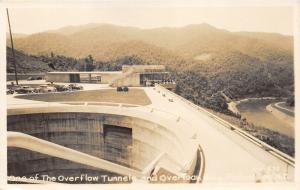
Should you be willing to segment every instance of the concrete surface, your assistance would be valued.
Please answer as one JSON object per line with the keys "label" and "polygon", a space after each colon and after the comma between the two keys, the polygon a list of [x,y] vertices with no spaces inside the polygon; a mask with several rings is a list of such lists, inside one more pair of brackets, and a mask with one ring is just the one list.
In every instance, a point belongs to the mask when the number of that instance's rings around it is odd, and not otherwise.
{"label": "concrete surface", "polygon": [[[162,89],[147,88],[145,91],[150,98],[152,102],[151,106],[159,108],[164,111],[173,113],[179,115],[190,123],[189,127],[197,130],[197,142],[202,146],[205,156],[205,172],[203,181],[204,183],[215,182],[228,183],[235,182],[239,182],[274,181],[292,181],[294,177],[294,168],[286,164],[286,163],[245,139],[226,128],[212,118],[205,114],[192,108],[184,102],[173,96],[173,95]],[[175,101],[173,102],[167,101],[171,97]],[[165,97],[161,96],[165,93]]]}
{"label": "concrete surface", "polygon": [[[179,155],[175,154],[171,154],[173,159],[179,159],[181,164],[187,163],[188,157],[191,158],[194,153],[196,143],[201,145],[205,156],[205,171],[203,181],[205,183],[260,182],[292,182],[294,178],[294,167],[290,165],[266,151],[252,142],[233,132],[206,114],[193,108],[185,102],[163,89],[143,88],[153,104],[146,106],[135,107],[123,112],[118,111],[115,113],[122,113],[123,115],[142,116],[149,120],[162,125],[167,129],[180,136],[187,136],[193,139],[193,143],[189,145],[179,141],[177,146],[189,152],[189,154],[184,153],[185,159],[181,159]],[[59,110],[58,108],[43,107],[32,112],[48,112],[54,109]],[[87,112],[96,112],[100,109],[96,107],[89,107],[81,110]],[[111,113],[111,108],[107,108],[103,107],[100,112]],[[155,146],[162,146],[162,142],[156,142]],[[65,111],[70,111],[75,109],[68,107]],[[170,149],[170,147],[165,147],[162,149]],[[20,114],[23,111],[19,110]],[[169,101],[171,98],[173,102]],[[28,107],[34,107],[33,105]]]}
{"label": "concrete surface", "polygon": [[[193,173],[196,160],[197,144],[191,139],[193,131],[184,131],[182,127],[188,125],[182,121],[177,123],[175,116],[164,112],[154,111],[148,108],[138,109],[140,107],[123,107],[92,105],[70,105],[55,103],[51,104],[45,103],[37,103],[27,107],[22,105],[13,105],[8,111],[8,130],[23,132],[55,143],[110,160],[116,163],[142,170],[161,153],[168,155],[158,162],[162,168],[171,168],[175,175],[183,175],[186,173]],[[125,147],[126,152],[130,150],[130,154],[126,154],[122,155],[119,151],[115,152],[104,147],[109,144],[103,137],[98,138],[93,134],[97,134],[101,136],[101,128],[102,124],[120,126],[132,129],[132,142],[129,147]],[[26,156],[13,156],[19,150],[15,150],[7,155],[10,155],[8,162],[12,165],[17,162],[11,158],[26,158]],[[124,138],[113,135],[109,143],[119,145],[124,143],[118,141]],[[31,156],[27,156],[28,160],[32,163],[28,167],[28,172],[33,165],[39,166],[33,162],[39,162],[43,160],[31,160]],[[34,167],[37,171],[29,171],[28,173],[38,172],[39,167]],[[84,130],[87,135],[80,135]],[[67,164],[61,165],[63,169]],[[88,114],[86,119],[83,114]],[[98,144],[99,148],[93,149]],[[101,143],[101,139],[104,139],[104,143]],[[10,175],[16,175],[17,171]],[[86,146],[81,147],[82,143]],[[94,133],[95,130],[100,132]],[[91,145],[91,148],[86,147]]]}

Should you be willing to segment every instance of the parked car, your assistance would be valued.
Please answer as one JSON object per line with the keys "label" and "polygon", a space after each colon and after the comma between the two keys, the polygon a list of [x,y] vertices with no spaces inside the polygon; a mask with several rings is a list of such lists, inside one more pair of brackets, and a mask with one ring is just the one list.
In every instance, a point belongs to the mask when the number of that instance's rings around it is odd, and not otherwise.
{"label": "parked car", "polygon": [[70,84],[68,87],[72,90],[83,90],[83,86],[81,86],[77,84]]}
{"label": "parked car", "polygon": [[28,80],[42,80],[42,77],[40,76],[31,76],[26,79]]}
{"label": "parked car", "polygon": [[51,86],[45,85],[40,85],[39,88],[37,88],[36,87],[35,92],[42,93],[56,92],[58,90],[56,88]]}
{"label": "parked car", "polygon": [[71,90],[72,89],[68,86],[66,85],[62,85],[54,84],[56,85],[51,85],[56,88],[58,92],[67,91]]}
{"label": "parked car", "polygon": [[127,86],[123,86],[122,89],[124,92],[128,92],[129,90],[129,88]]}
{"label": "parked car", "polygon": [[6,94],[14,94],[15,91],[11,89],[7,89]]}
{"label": "parked car", "polygon": [[15,90],[17,93],[22,94],[34,93],[35,89],[29,86],[22,86],[20,87]]}
{"label": "parked car", "polygon": [[33,76],[29,77],[28,76],[27,80],[35,80],[37,79]]}
{"label": "parked car", "polygon": [[170,98],[169,99],[168,98],[169,102],[174,102],[174,100]]}
{"label": "parked car", "polygon": [[123,91],[122,87],[118,87],[116,88],[117,92],[119,92]]}

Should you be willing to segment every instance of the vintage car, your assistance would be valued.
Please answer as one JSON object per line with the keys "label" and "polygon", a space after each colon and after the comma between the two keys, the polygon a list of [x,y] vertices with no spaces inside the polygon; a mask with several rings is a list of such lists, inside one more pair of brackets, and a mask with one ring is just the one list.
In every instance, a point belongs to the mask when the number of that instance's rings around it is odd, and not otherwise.
{"label": "vintage car", "polygon": [[15,91],[11,89],[7,89],[6,92],[6,94],[14,94]]}
{"label": "vintage car", "polygon": [[58,90],[56,88],[51,86],[45,85],[40,85],[39,87],[35,89],[35,92],[40,93],[44,93],[55,92]]}
{"label": "vintage car", "polygon": [[120,92],[124,91],[122,92],[128,92],[129,90],[130,89],[126,86],[121,86],[123,87],[117,87],[117,91]]}
{"label": "vintage car", "polygon": [[40,76],[31,76],[26,79],[28,80],[40,80],[44,79]]}
{"label": "vintage car", "polygon": [[69,87],[71,90],[83,90],[83,86],[81,86],[77,84],[70,84]]}
{"label": "vintage car", "polygon": [[129,88],[127,86],[123,86],[122,89],[124,92],[128,92],[129,90]]}
{"label": "vintage car", "polygon": [[35,89],[29,86],[22,86],[14,90],[19,94],[23,94],[34,93],[35,91]]}
{"label": "vintage car", "polygon": [[68,86],[66,85],[62,85],[54,84],[56,85],[52,85],[57,89],[58,92],[66,91],[70,91],[72,89]]}
{"label": "vintage car", "polygon": [[33,76],[31,76],[26,79],[28,80],[35,80],[37,79]]}
{"label": "vintage car", "polygon": [[117,92],[119,92],[123,91],[122,87],[118,87],[116,88]]}
{"label": "vintage car", "polygon": [[171,98],[169,98],[168,100],[169,102],[173,102],[175,101]]}

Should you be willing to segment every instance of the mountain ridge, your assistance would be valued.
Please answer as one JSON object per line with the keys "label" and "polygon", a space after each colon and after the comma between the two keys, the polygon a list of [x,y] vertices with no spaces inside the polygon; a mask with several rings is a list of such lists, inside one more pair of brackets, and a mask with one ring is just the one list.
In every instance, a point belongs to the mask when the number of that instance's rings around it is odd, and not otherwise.
{"label": "mountain ridge", "polygon": [[[16,48],[32,54],[43,54],[53,52],[60,54],[65,54],[69,56],[78,57],[83,55],[73,53],[78,52],[89,54],[93,46],[98,47],[97,51],[108,51],[111,43],[121,43],[133,41],[138,41],[166,49],[186,58],[193,59],[198,55],[204,53],[224,51],[239,51],[254,56],[258,55],[255,49],[261,49],[274,51],[278,55],[285,54],[292,57],[293,38],[280,35],[281,34],[269,34],[277,37],[265,37],[269,35],[265,33],[231,32],[211,26],[205,23],[199,24],[188,25],[184,27],[167,27],[148,29],[142,29],[135,27],[130,27],[107,24],[89,24],[81,26],[69,26],[73,32],[70,33],[66,28],[68,35],[62,34],[63,28],[49,32],[49,31],[31,35],[23,38],[19,38],[15,40]],[[270,57],[271,52],[264,52],[262,59],[268,60],[268,56]],[[96,54],[95,53],[94,57],[100,60],[105,58]],[[85,46],[84,50],[79,50],[74,47]],[[48,38],[57,43],[55,44],[49,44]],[[105,45],[101,46],[102,42]]]}

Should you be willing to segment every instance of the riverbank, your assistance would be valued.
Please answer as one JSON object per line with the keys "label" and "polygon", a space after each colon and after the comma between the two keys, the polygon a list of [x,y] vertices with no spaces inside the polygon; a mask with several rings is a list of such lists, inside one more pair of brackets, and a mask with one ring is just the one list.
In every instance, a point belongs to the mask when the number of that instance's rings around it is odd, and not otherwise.
{"label": "riverbank", "polygon": [[226,104],[228,105],[228,110],[229,110],[234,113],[238,115],[240,115],[240,111],[238,110],[237,106],[241,103],[247,102],[253,100],[275,100],[279,98],[276,97],[262,97],[258,98],[247,98],[235,101],[232,101]]}

